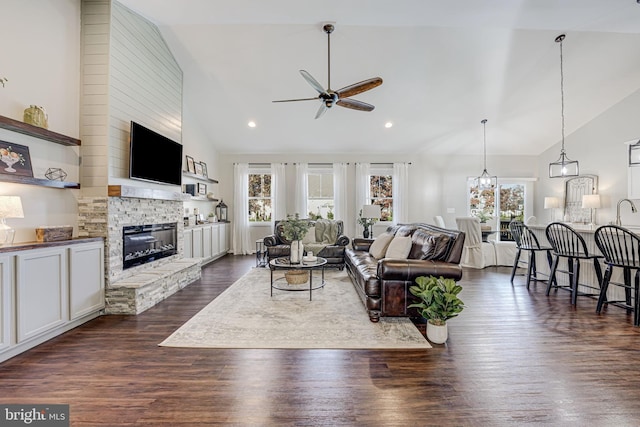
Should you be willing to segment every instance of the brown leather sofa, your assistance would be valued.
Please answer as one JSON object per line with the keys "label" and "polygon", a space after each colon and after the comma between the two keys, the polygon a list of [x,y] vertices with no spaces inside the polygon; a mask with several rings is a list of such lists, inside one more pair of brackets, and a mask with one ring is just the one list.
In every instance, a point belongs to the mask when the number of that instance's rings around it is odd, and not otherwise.
{"label": "brown leather sofa", "polygon": [[386,232],[398,236],[411,236],[412,244],[408,259],[376,259],[368,251],[374,239],[356,238],[345,252],[345,263],[349,276],[369,313],[370,320],[375,323],[382,317],[421,317],[415,308],[408,309],[407,306],[417,300],[409,291],[409,287],[414,285],[416,277],[432,275],[459,280],[463,277],[460,262],[465,236],[463,232],[441,228],[429,224],[415,223],[388,227]]}
{"label": "brown leather sofa", "polygon": [[[336,233],[335,241],[329,242],[314,242],[307,244],[303,244],[305,248],[305,252],[309,249],[313,249],[314,255],[324,258],[328,261],[325,267],[343,270],[345,265],[344,256],[346,247],[350,242],[349,237],[343,235],[343,221],[339,220],[318,220],[321,221],[329,221],[335,225]],[[280,257],[288,257],[290,254],[290,246],[291,242],[284,237],[282,228],[284,220],[275,221],[274,228],[274,234],[264,237],[263,241],[266,249],[267,259],[267,263],[272,259]],[[306,219],[312,228],[316,226],[316,220]]]}

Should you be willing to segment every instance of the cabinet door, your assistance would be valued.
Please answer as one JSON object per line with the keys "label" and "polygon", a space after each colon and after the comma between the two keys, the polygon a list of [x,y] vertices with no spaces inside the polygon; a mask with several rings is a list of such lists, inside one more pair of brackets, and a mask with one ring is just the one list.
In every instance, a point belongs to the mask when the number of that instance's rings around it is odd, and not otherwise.
{"label": "cabinet door", "polygon": [[85,315],[104,309],[104,246],[102,242],[82,245],[74,245],[69,248],[69,314],[70,320],[74,320]]}
{"label": "cabinet door", "polygon": [[208,259],[212,257],[212,226],[209,225],[202,227],[203,241],[203,258]]}
{"label": "cabinet door", "polygon": [[216,256],[220,254],[220,229],[222,228],[222,224],[215,224],[214,226],[213,224],[212,235],[212,252],[213,256]]}
{"label": "cabinet door", "polygon": [[22,342],[63,324],[68,320],[67,269],[67,248],[49,248],[25,251],[16,255],[16,308],[17,330],[17,343]]}
{"label": "cabinet door", "polygon": [[192,258],[193,256],[193,230],[185,230],[183,234],[184,242],[183,240],[184,253],[184,257],[187,258]]}
{"label": "cabinet door", "polygon": [[193,237],[192,256],[195,258],[203,258],[203,232],[202,228],[193,228]]}
{"label": "cabinet door", "polygon": [[220,239],[221,243],[221,252],[225,253],[229,251],[230,245],[230,225],[229,223],[225,223],[221,229]]}
{"label": "cabinet door", "polygon": [[12,284],[11,280],[12,276],[11,271],[12,267],[11,263],[13,257],[5,255],[0,255],[0,353],[11,345],[11,323],[12,303],[11,292]]}

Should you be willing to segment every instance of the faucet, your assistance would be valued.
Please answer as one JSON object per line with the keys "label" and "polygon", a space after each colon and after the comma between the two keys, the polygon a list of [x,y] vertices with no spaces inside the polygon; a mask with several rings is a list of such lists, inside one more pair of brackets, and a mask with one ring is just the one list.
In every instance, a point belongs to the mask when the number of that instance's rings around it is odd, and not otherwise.
{"label": "faucet", "polygon": [[622,202],[627,201],[631,205],[631,209],[633,213],[636,213],[637,211],[636,207],[633,201],[627,198],[625,198],[620,200],[617,204],[617,209],[615,225],[619,226],[623,225],[621,224],[620,211],[620,207]]}

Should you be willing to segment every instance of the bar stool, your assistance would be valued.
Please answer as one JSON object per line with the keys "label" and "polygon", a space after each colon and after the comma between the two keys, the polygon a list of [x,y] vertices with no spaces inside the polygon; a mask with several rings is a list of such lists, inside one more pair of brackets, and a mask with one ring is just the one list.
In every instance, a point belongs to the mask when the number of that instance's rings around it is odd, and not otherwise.
{"label": "bar stool", "polygon": [[[586,296],[599,296],[602,285],[602,272],[600,264],[601,255],[590,254],[583,238],[571,227],[563,223],[555,222],[547,226],[545,232],[547,238],[553,249],[553,262],[547,287],[546,294],[548,296],[552,287],[559,288],[565,288],[571,291],[571,302],[574,306],[577,302],[578,290],[578,285],[596,290],[599,292],[591,294],[580,292],[580,294]],[[586,261],[591,260],[593,263],[598,283],[598,288],[593,286],[579,283],[580,273],[580,260]],[[569,285],[559,285],[556,278],[556,272],[565,273],[569,275],[570,281]],[[561,258],[567,259],[568,270],[558,270],[558,265]]]}
{"label": "bar stool", "polygon": [[529,290],[530,280],[539,281],[546,281],[546,279],[539,279],[536,267],[536,256],[537,252],[546,252],[546,254],[550,270],[551,270],[552,262],[551,252],[552,248],[547,246],[540,246],[538,239],[532,231],[521,221],[514,220],[509,223],[509,229],[517,247],[517,251],[512,270],[510,280],[512,285],[522,251],[528,252],[527,271],[527,281],[526,286]]}
{"label": "bar stool", "polygon": [[[604,256],[604,261],[607,266],[605,272],[597,305],[596,312],[600,313],[605,303],[625,308],[629,311],[633,310],[634,316],[634,326],[640,326],[640,304],[638,300],[640,285],[640,237],[627,229],[614,225],[606,225],[598,228],[595,232],[595,240],[598,247]],[[607,291],[610,284],[616,285],[625,289],[625,300],[607,300]],[[611,281],[612,272],[615,267],[623,268],[624,283]],[[631,282],[631,273],[635,269],[635,276],[633,286]],[[634,292],[632,305],[632,292]]]}

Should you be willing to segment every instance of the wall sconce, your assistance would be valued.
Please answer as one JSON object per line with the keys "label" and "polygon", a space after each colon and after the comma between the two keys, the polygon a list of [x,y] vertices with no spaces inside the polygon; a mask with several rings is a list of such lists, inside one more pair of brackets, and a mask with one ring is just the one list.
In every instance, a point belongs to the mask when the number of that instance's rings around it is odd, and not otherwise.
{"label": "wall sconce", "polygon": [[6,218],[24,218],[23,210],[20,197],[18,196],[0,196],[0,246],[12,244],[15,236],[15,230],[6,224]]}
{"label": "wall sconce", "polygon": [[[590,195],[582,195],[582,209],[599,209],[601,206],[601,200],[599,194],[594,194]],[[595,212],[592,211],[591,216],[591,221],[590,226],[596,226],[595,216]]]}
{"label": "wall sconce", "polygon": [[560,199],[557,197],[545,197],[544,200],[544,209],[551,209],[551,222],[555,222],[555,209],[559,208],[560,206]]}

